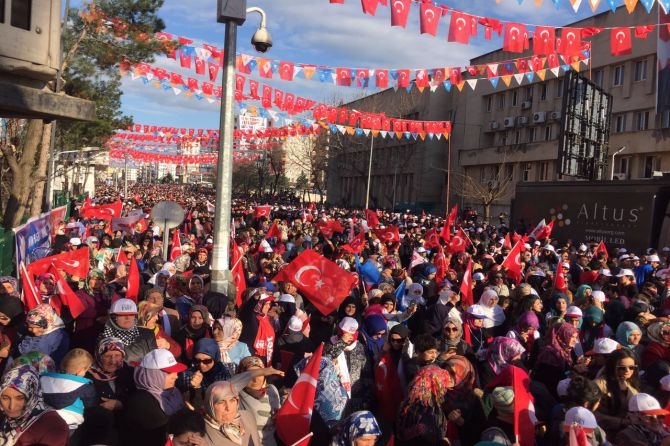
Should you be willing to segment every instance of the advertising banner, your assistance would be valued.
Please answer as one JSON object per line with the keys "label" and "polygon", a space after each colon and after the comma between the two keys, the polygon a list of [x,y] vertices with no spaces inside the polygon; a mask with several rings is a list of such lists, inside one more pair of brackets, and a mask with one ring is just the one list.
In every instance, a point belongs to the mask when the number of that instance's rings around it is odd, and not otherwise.
{"label": "advertising banner", "polygon": [[23,262],[27,265],[33,261],[43,257],[49,254],[52,239],[57,223],[66,219],[67,205],[54,209],[49,212],[41,214],[28,220],[25,224],[13,229],[15,236],[16,259],[17,265]]}

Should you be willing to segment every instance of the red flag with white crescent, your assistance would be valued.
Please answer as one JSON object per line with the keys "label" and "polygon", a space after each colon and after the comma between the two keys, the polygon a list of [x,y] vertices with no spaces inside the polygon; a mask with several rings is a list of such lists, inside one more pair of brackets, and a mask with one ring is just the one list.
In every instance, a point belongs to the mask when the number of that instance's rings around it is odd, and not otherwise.
{"label": "red flag with white crescent", "polygon": [[604,243],[605,242],[601,240],[597,247],[595,251],[595,255],[597,256],[600,252],[604,253],[605,257],[605,260],[608,260],[609,257],[607,249]]}
{"label": "red flag with white crescent", "polygon": [[552,219],[549,223],[542,227],[538,234],[537,235],[536,240],[544,240],[549,238],[550,237],[553,230],[554,222]]}
{"label": "red flag with white crescent", "polygon": [[456,223],[458,212],[458,206],[457,204],[452,207],[447,217],[447,226],[452,226]]}
{"label": "red flag with white crescent", "polygon": [[367,220],[368,226],[369,228],[373,228],[377,227],[380,223],[376,212],[369,209],[365,209],[364,211],[366,222]]}
{"label": "red flag with white crescent", "polygon": [[512,248],[512,244],[510,238],[509,231],[505,236],[504,241],[502,246],[505,247]]}
{"label": "red flag with white crescent", "polygon": [[424,238],[424,246],[427,248],[435,248],[439,246],[440,246],[439,237],[439,235],[436,228],[431,229],[425,233]]}
{"label": "red flag with white crescent", "polygon": [[55,266],[52,266],[51,272],[56,278],[55,290],[60,300],[60,305],[53,305],[56,309],[59,315],[61,314],[60,309],[61,306],[67,306],[72,317],[76,319],[80,315],[86,310],[86,307],[81,300],[75,293],[59,271],[57,270]]}
{"label": "red flag with white crescent", "polygon": [[342,246],[342,248],[346,250],[355,254],[359,254],[363,249],[365,245],[365,233],[361,232],[352,239],[349,243]]}
{"label": "red flag with white crescent", "polygon": [[458,232],[452,237],[449,243],[449,251],[453,253],[464,252],[470,243],[467,236],[464,232],[462,228],[459,228]]}
{"label": "red flag with white crescent", "polygon": [[277,434],[284,444],[292,445],[298,442],[310,433],[310,426],[311,418],[315,397],[323,350],[323,343],[321,343],[314,352],[308,361],[290,392],[284,403],[277,412],[275,416],[275,425],[277,430]]}
{"label": "red flag with white crescent", "polygon": [[232,240],[231,271],[236,289],[236,304],[238,308],[242,305],[242,298],[243,294],[246,289],[246,280],[244,271],[244,267],[242,263],[242,254],[237,244],[234,240]]}
{"label": "red flag with white crescent", "polygon": [[518,284],[521,280],[521,274],[522,274],[520,261],[521,257],[521,250],[523,246],[522,241],[518,241],[514,246],[502,263],[501,266],[507,269],[507,277],[513,280]]}
{"label": "red flag with white crescent", "polygon": [[273,208],[269,205],[265,205],[261,206],[256,206],[254,213],[254,218],[264,218],[262,217],[268,218],[270,217],[270,213],[272,209]]}
{"label": "red flag with white crescent", "polygon": [[170,253],[170,261],[173,261],[182,254],[182,249],[179,231],[175,229],[173,232],[172,243],[172,247]]}
{"label": "red flag with white crescent", "polygon": [[562,262],[559,262],[557,266],[556,274],[554,282],[554,289],[559,290],[563,292],[568,288],[566,283],[565,274]]}
{"label": "red flag with white crescent", "polygon": [[28,272],[23,262],[20,263],[20,273],[22,285],[22,298],[26,311],[30,311],[41,303],[41,299],[40,294],[34,282],[34,278],[32,273]]}
{"label": "red flag with white crescent", "polygon": [[472,258],[470,258],[466,269],[464,273],[460,288],[461,300],[462,307],[466,308],[474,304],[473,286],[472,277],[472,273],[473,263]]}
{"label": "red flag with white crescent", "polygon": [[267,239],[273,237],[280,239],[282,234],[280,229],[279,229],[276,221],[274,221],[271,226],[264,238]]}
{"label": "red flag with white crescent", "polygon": [[79,214],[84,218],[91,219],[111,220],[113,218],[121,217],[123,206],[122,202],[117,198],[117,201],[111,204],[95,205],[90,205],[90,201],[85,202],[84,206],[80,210]]}
{"label": "red flag with white crescent", "polygon": [[89,247],[84,247],[73,251],[66,251],[62,253],[40,259],[29,264],[26,268],[30,273],[36,276],[46,274],[49,270],[52,264],[57,268],[62,270],[71,275],[80,278],[87,278],[90,266],[89,263]]}
{"label": "red flag with white crescent", "polygon": [[374,229],[374,232],[381,241],[385,243],[390,242],[399,242],[400,240],[399,231],[397,226],[389,226],[382,229]]}
{"label": "red flag with white crescent", "polygon": [[130,265],[128,274],[127,289],[125,295],[125,297],[132,300],[137,303],[138,298],[139,294],[140,284],[140,275],[139,270],[136,258],[131,258]]}

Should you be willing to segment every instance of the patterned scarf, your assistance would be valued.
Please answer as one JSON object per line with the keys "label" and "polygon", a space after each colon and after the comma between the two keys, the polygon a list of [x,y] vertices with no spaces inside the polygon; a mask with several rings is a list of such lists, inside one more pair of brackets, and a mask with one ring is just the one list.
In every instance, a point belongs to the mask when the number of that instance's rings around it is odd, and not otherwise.
{"label": "patterned scarf", "polygon": [[242,331],[243,324],[239,319],[227,317],[223,318],[217,319],[215,323],[219,324],[221,327],[223,340],[217,342],[221,353],[221,359],[224,364],[227,364],[233,362],[229,355],[229,352],[236,343],[237,343]]}
{"label": "patterned scarf", "polygon": [[496,375],[500,374],[504,367],[508,365],[513,358],[524,353],[525,349],[518,340],[501,336],[495,338],[487,351],[487,361]]}
{"label": "patterned scarf", "polygon": [[102,358],[105,353],[112,351],[118,351],[122,353],[123,357],[125,357],[125,347],[121,339],[112,337],[105,337],[99,341],[98,346],[95,352],[95,363],[90,367],[89,371],[97,381],[103,381],[107,382],[116,380],[118,370],[110,373],[104,370],[102,364]]}
{"label": "patterned scarf", "polygon": [[22,365],[18,367],[10,369],[2,378],[0,385],[1,393],[9,387],[21,393],[25,396],[25,404],[23,414],[17,418],[7,418],[5,415],[0,423],[0,443],[4,445],[11,445],[15,444],[21,434],[24,432],[47,410],[42,399],[42,395],[37,372],[30,365]]}
{"label": "patterned scarf", "polygon": [[101,336],[103,338],[116,338],[120,339],[125,347],[130,346],[140,338],[139,330],[136,321],[131,329],[124,329],[118,326],[115,321],[113,315],[112,315],[105,326]]}

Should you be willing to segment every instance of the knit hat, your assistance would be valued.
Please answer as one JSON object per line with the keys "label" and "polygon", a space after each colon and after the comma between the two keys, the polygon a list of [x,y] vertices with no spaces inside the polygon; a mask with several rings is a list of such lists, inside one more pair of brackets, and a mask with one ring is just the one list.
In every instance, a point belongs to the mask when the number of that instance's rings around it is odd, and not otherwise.
{"label": "knit hat", "polygon": [[512,388],[508,386],[506,387],[495,387],[491,395],[491,400],[493,405],[498,412],[503,413],[512,413],[514,409],[513,405],[514,399],[514,392]]}

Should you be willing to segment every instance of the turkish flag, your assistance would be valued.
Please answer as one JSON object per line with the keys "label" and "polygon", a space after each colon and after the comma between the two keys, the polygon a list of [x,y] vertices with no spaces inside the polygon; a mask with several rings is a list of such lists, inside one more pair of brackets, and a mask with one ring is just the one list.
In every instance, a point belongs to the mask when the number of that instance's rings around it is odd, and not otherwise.
{"label": "turkish flag", "polygon": [[[85,311],[86,307],[81,300],[75,293],[67,282],[56,268],[52,265],[51,273],[56,277],[56,292],[60,300],[60,305],[54,305],[54,308],[61,309],[56,307],[64,306],[68,307],[71,315],[75,319]],[[58,312],[59,316],[61,313],[59,310]]]}
{"label": "turkish flag", "polygon": [[542,233],[543,229],[546,225],[546,223],[545,219],[542,219],[536,226],[533,230],[529,235],[529,237],[536,239],[534,240],[538,240],[538,236]]}
{"label": "turkish flag", "polygon": [[271,237],[280,238],[282,234],[280,229],[278,227],[276,221],[274,221],[268,231],[264,238],[266,239]]}
{"label": "turkish flag", "polygon": [[507,277],[512,279],[518,284],[521,280],[521,267],[520,258],[521,252],[523,245],[522,241],[518,241],[514,246],[506,258],[502,262],[501,266],[507,269]]}
{"label": "turkish flag", "polygon": [[436,35],[439,22],[444,10],[441,6],[435,6],[430,3],[422,2],[420,5],[420,33],[425,34]]}
{"label": "turkish flag", "polygon": [[264,205],[262,206],[256,206],[254,213],[254,218],[270,217],[270,213],[272,209],[272,206],[268,205]]}
{"label": "turkish flag", "polygon": [[470,23],[472,19],[472,16],[456,10],[452,10],[448,39],[449,42],[456,42],[465,44],[469,44],[469,39],[471,35],[471,28]]}
{"label": "turkish flag", "polygon": [[527,49],[528,35],[525,24],[509,22],[505,24],[505,29],[503,45],[503,50],[511,52],[519,53],[523,52],[526,47]]}
{"label": "turkish flag", "polygon": [[597,257],[598,253],[603,252],[605,256],[605,260],[608,260],[609,257],[607,249],[604,243],[605,242],[601,240],[596,249],[594,254],[595,254]]}
{"label": "turkish flag", "polygon": [[281,61],[279,65],[279,69],[280,79],[290,81],[292,81],[294,76],[294,64],[291,62]]}
{"label": "turkish flag", "polygon": [[364,247],[365,243],[365,233],[361,232],[348,243],[341,247],[346,250],[355,254],[360,254]]}
{"label": "turkish flag", "polygon": [[352,82],[351,71],[349,68],[336,68],[336,72],[337,76],[336,85],[341,86],[351,86]]}
{"label": "turkish flag", "polygon": [[562,262],[559,262],[557,266],[556,274],[554,282],[554,289],[559,290],[563,292],[567,289],[567,285],[564,273],[563,264]]}
{"label": "turkish flag", "polygon": [[173,261],[182,254],[182,250],[180,238],[179,231],[175,229],[173,232],[172,242],[172,246],[170,254],[170,261]]}
{"label": "turkish flag", "polygon": [[379,4],[378,0],[361,0],[362,5],[362,9],[364,13],[374,16],[376,12],[377,6]]}
{"label": "turkish flag", "polygon": [[454,68],[450,68],[449,77],[450,82],[454,85],[457,85],[461,83],[462,79],[462,75],[460,67],[452,67]]}
{"label": "turkish flag", "polygon": [[425,233],[424,237],[425,243],[424,241],[424,246],[427,248],[434,248],[440,246],[439,237],[439,235],[436,228],[431,229]]}
{"label": "turkish flag", "polygon": [[58,269],[62,270],[69,274],[83,279],[87,277],[90,268],[89,259],[89,247],[84,247],[73,251],[66,251],[57,255],[49,256],[30,263],[26,268],[32,274],[36,276],[42,275],[48,272],[52,264]]}
{"label": "turkish flag", "polygon": [[397,226],[389,226],[383,229],[378,228],[373,230],[374,232],[381,241],[385,243],[390,242],[399,242],[400,240],[399,231]]}
{"label": "turkish flag", "polygon": [[502,246],[505,247],[512,248],[512,244],[510,238],[509,231],[505,236],[504,241]]}
{"label": "turkish flag", "polygon": [[120,263],[126,265],[128,264],[128,258],[124,250],[123,251],[123,247],[120,247],[118,252],[117,259],[117,263]]}
{"label": "turkish flag", "polygon": [[453,253],[464,252],[470,243],[467,236],[464,232],[462,228],[459,228],[458,232],[453,236],[449,242],[449,251]]}
{"label": "turkish flag", "polygon": [[332,238],[332,237],[335,232],[339,233],[343,233],[344,229],[340,223],[334,220],[329,220],[327,221],[319,221],[316,226],[323,235],[328,239]]}
{"label": "turkish flag", "polygon": [[307,249],[300,254],[275,276],[276,281],[288,280],[293,283],[300,291],[323,315],[328,315],[337,309],[341,303],[349,294],[354,284],[354,276],[341,268],[335,263],[327,259],[311,249]]}
{"label": "turkish flag", "polygon": [[557,53],[570,56],[578,55],[580,54],[582,45],[581,40],[581,31],[576,28],[563,28],[560,39],[558,39],[557,44]]}
{"label": "turkish flag", "polygon": [[438,250],[433,260],[433,262],[437,269],[435,277],[436,283],[442,283],[445,279],[449,264],[448,265],[444,251],[443,247],[438,245]]}
{"label": "turkish flag", "polygon": [[621,27],[617,28],[611,28],[610,46],[611,54],[614,56],[618,56],[627,55],[632,53],[632,44],[631,31],[629,27]]}
{"label": "turkish flag", "polygon": [[364,212],[365,218],[367,222],[369,227],[373,228],[379,225],[379,220],[376,212],[369,209],[365,209]]}
{"label": "turkish flag", "polygon": [[234,240],[232,240],[231,249],[232,249],[231,262],[231,271],[236,289],[236,304],[238,308],[242,305],[242,298],[243,294],[246,289],[246,281],[243,264],[242,263],[242,254],[239,249],[238,246]]}
{"label": "turkish flag", "polygon": [[391,26],[399,26],[405,29],[410,11],[410,7],[412,0],[396,0],[392,2],[391,15]]}
{"label": "turkish flag", "polygon": [[26,311],[30,311],[41,303],[41,296],[34,282],[34,278],[32,273],[28,272],[23,262],[20,263],[20,272],[22,288],[22,298]]}
{"label": "turkish flag", "polygon": [[460,288],[461,302],[462,307],[466,308],[474,304],[472,273],[473,263],[472,258],[470,258],[466,269],[464,273]]}
{"label": "turkish flag", "polygon": [[130,268],[129,268],[127,288],[126,292],[125,297],[132,300],[137,303],[138,295],[139,297],[140,281],[140,275],[139,270],[136,259],[132,258],[130,264]]}
{"label": "turkish flag", "polygon": [[208,65],[208,70],[209,78],[211,82],[215,82],[218,78],[219,69],[220,69],[219,65],[209,62]]}
{"label": "turkish flag", "polygon": [[287,398],[275,415],[275,424],[278,436],[285,445],[293,445],[300,442],[310,434],[310,430],[311,415],[313,411],[318,379],[321,366],[321,361],[323,350],[323,343],[321,343],[314,352],[308,361],[290,392]]}
{"label": "turkish flag", "polygon": [[388,87],[388,70],[382,69],[378,70],[375,70],[375,82],[377,87],[380,88],[384,89]]}
{"label": "turkish flag", "polygon": [[446,225],[449,226],[453,226],[456,222],[458,214],[458,206],[457,204],[453,206],[448,215]]}
{"label": "turkish flag", "polygon": [[397,82],[398,88],[407,88],[410,84],[410,70],[408,69],[401,69],[397,70]]}
{"label": "turkish flag", "polygon": [[538,240],[543,240],[549,238],[553,229],[554,224],[554,220],[553,220],[548,224],[544,225],[536,235],[535,239]]}
{"label": "turkish flag", "polygon": [[536,26],[533,41],[533,50],[534,54],[539,55],[545,55],[551,53],[555,51],[556,38],[555,37],[555,28],[546,26]]}
{"label": "turkish flag", "polygon": [[123,206],[121,201],[118,198],[117,201],[111,204],[97,205],[90,205],[90,201],[85,202],[84,206],[80,210],[80,214],[83,218],[92,219],[111,220],[113,218],[121,217],[122,210]]}

